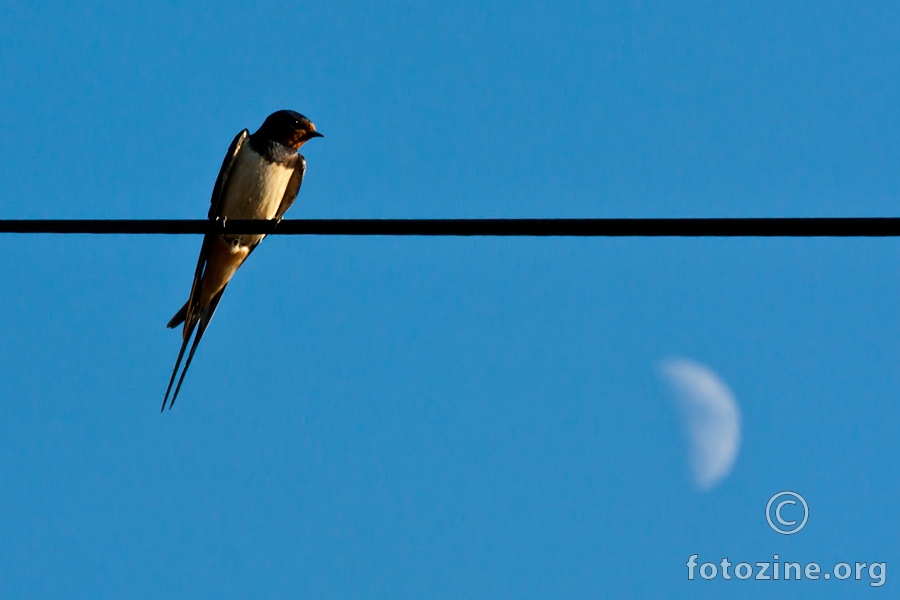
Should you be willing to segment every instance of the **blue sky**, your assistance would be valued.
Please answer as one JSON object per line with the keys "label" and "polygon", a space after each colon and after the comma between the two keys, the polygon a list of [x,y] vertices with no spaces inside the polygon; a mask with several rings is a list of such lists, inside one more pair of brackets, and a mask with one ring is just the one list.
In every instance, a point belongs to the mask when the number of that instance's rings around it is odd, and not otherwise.
{"label": "blue sky", "polygon": [[[157,414],[180,339],[164,325],[187,296],[200,239],[192,236],[6,236],[0,323],[0,591],[5,598],[293,598],[858,597],[888,593],[897,564],[900,358],[900,240],[270,238],[231,283],[171,413]],[[225,150],[240,128],[254,129],[275,109],[292,108],[310,117],[326,137],[306,145],[307,178],[289,217],[894,216],[900,191],[900,10],[896,3],[493,3],[151,4],[12,2],[0,5],[0,218],[200,218]],[[693,484],[679,411],[659,370],[673,356],[708,366],[730,387],[740,408],[742,443],[731,474],[707,492]],[[775,554],[798,563],[887,562],[887,584],[876,590],[863,581],[688,581],[687,559],[765,562]],[[779,536],[765,525],[765,502],[785,488],[803,494],[810,506],[809,524],[797,536]]]}

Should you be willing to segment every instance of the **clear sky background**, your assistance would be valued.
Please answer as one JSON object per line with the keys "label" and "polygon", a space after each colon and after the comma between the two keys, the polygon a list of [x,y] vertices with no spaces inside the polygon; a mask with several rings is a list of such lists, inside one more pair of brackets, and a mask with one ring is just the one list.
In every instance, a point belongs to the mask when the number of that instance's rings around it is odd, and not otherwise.
{"label": "clear sky background", "polygon": [[[198,236],[4,236],[0,306],[0,592],[4,598],[787,598],[889,597],[899,568],[900,240],[269,238],[230,285],[172,412],[158,412],[180,341],[164,324],[186,299],[200,243]],[[0,5],[0,218],[203,218],[221,159],[233,136],[279,108],[295,109],[311,118],[326,137],[306,145],[307,179],[289,217],[477,217],[894,216],[900,214],[900,6],[895,2],[659,2],[323,3],[33,2],[7,0]],[[732,473],[707,492],[694,485],[680,413],[659,366],[668,358],[685,358],[710,367],[732,390],[740,408],[742,442]],[[772,560],[888,563],[887,584],[876,590],[863,581],[688,581],[685,562],[695,552],[702,562]],[[810,522],[797,536],[778,536],[766,526],[764,508],[772,493],[799,491],[810,505]]]}

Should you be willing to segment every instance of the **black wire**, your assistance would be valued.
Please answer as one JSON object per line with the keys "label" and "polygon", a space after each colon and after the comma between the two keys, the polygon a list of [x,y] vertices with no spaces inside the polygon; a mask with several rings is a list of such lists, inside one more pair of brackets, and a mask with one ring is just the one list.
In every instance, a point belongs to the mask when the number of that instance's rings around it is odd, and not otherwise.
{"label": "black wire", "polygon": [[280,221],[248,220],[242,221],[176,220],[0,220],[0,233],[59,234],[197,234],[214,233],[286,235],[403,236],[514,236],[619,237],[889,237],[900,236],[900,217],[867,217],[863,218],[672,218],[616,219],[300,219]]}

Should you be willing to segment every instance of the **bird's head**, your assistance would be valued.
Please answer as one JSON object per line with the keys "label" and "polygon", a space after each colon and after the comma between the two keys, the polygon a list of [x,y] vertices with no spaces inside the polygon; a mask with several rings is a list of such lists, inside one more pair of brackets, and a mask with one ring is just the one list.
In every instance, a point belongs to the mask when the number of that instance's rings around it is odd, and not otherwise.
{"label": "bird's head", "polygon": [[306,142],[316,137],[324,137],[321,133],[317,132],[313,123],[303,115],[291,110],[280,110],[269,115],[261,126],[253,135],[259,138],[278,143],[291,148],[297,151]]}

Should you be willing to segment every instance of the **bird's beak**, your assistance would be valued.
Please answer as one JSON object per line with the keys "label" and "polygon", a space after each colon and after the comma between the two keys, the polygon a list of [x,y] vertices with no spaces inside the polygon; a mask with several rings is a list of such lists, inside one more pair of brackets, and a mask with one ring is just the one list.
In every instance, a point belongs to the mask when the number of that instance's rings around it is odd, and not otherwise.
{"label": "bird's beak", "polygon": [[317,131],[313,130],[309,131],[308,131],[305,137],[307,140],[310,139],[318,137],[323,137],[325,136],[321,133]]}

